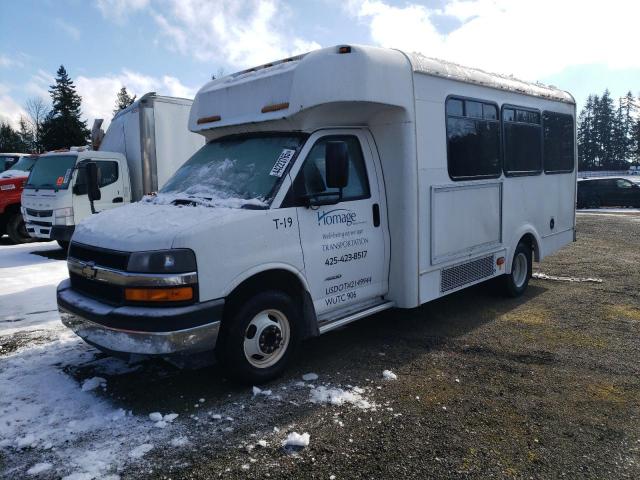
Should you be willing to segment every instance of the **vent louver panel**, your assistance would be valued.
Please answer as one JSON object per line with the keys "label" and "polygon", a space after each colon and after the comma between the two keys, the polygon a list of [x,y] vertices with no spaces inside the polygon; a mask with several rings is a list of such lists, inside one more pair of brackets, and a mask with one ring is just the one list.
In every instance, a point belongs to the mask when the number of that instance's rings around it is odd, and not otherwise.
{"label": "vent louver panel", "polygon": [[491,277],[495,272],[495,263],[492,255],[441,270],[441,279],[440,292],[444,293],[475,282],[482,279]]}

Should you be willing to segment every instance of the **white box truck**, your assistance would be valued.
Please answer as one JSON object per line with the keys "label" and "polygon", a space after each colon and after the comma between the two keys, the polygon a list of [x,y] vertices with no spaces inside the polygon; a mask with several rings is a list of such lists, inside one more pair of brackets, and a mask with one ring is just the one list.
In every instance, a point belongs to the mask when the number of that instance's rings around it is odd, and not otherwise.
{"label": "white box truck", "polygon": [[389,308],[412,308],[477,283],[498,277],[509,295],[522,295],[532,274],[532,260],[538,261],[574,240],[576,180],[575,101],[564,91],[394,50],[352,45],[327,48],[209,81],[198,93],[191,109],[189,128],[205,137],[208,143],[179,169],[155,198],[89,219],[77,228],[67,259],[71,278],[58,285],[57,300],[63,323],[88,342],[105,351],[166,356],[213,351],[229,376],[249,382],[265,381],[279,375],[299,342]]}
{"label": "white box truck", "polygon": [[[152,92],[143,96],[127,108],[116,114],[100,142],[97,150],[74,148],[47,153],[40,156],[38,162],[31,171],[22,194],[22,212],[28,234],[34,238],[57,240],[65,250],[77,224],[85,218],[97,213],[140,200],[144,194],[157,191],[177,169],[189,157],[205,143],[203,137],[187,130],[187,125],[192,100],[157,95]],[[90,164],[96,165],[98,197],[91,203],[86,168]]]}

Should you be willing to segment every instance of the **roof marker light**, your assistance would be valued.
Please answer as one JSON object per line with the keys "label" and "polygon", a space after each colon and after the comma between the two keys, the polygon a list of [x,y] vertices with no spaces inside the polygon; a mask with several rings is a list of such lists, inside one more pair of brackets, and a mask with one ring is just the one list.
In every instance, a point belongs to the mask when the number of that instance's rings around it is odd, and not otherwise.
{"label": "roof marker light", "polygon": [[288,109],[289,107],[289,103],[287,102],[283,102],[285,103],[280,103],[268,105],[263,107],[261,110],[262,113],[267,113],[282,110]]}
{"label": "roof marker light", "polygon": [[344,54],[351,53],[351,47],[349,46],[342,46],[338,48],[338,54]]}
{"label": "roof marker light", "polygon": [[197,120],[197,124],[199,125],[207,123],[211,123],[216,122],[221,120],[221,116],[219,115],[213,115],[215,116],[202,117]]}

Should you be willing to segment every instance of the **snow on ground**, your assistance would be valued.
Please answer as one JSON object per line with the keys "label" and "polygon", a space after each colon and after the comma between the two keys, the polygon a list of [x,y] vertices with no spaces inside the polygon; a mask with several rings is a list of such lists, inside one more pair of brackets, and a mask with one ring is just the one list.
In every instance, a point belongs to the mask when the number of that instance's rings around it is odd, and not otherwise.
{"label": "snow on ground", "polygon": [[[56,308],[55,291],[57,284],[67,276],[65,260],[52,260],[39,254],[61,259],[61,250],[53,243],[35,243],[18,246],[0,245],[0,347],[0,409],[0,440],[1,476],[16,478],[43,476],[68,480],[118,477],[124,470],[132,468],[140,472],[160,467],[157,462],[180,461],[179,453],[166,453],[213,441],[227,443],[226,438],[240,431],[252,431],[262,439],[256,445],[263,447],[281,442],[285,436],[276,426],[271,433],[256,430],[256,419],[263,420],[270,407],[276,411],[303,404],[376,411],[376,405],[366,396],[375,389],[325,384],[317,385],[294,381],[271,385],[269,391],[257,388],[219,398],[216,408],[205,408],[205,398],[198,400],[198,415],[181,414],[194,402],[184,403],[180,414],[155,408],[134,412],[110,393],[110,382],[116,384],[119,375],[151,375],[144,361],[131,364],[119,359],[105,357],[62,325]],[[178,405],[181,391],[167,393]],[[306,378],[318,380],[315,374]]]}
{"label": "snow on ground", "polygon": [[59,282],[68,276],[67,267],[64,261],[50,259],[30,252],[47,253],[61,253],[59,246],[54,242],[17,245],[0,245],[0,332],[7,332],[14,329],[58,320],[55,292],[55,288]]}

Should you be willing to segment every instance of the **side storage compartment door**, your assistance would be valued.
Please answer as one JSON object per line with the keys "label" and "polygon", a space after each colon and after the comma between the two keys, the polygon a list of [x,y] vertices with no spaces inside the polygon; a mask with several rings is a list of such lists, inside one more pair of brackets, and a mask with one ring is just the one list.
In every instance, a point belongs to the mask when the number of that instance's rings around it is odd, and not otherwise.
{"label": "side storage compartment door", "polygon": [[[381,198],[377,172],[366,132],[355,130],[330,130],[317,132],[310,138],[306,156],[302,155],[296,168],[293,172],[293,203],[296,207],[306,274],[317,315],[320,321],[337,316],[343,311],[357,310],[379,302],[388,289],[388,257],[387,246],[388,234],[385,208]],[[300,197],[323,193],[325,199],[335,192],[338,199],[338,190],[326,187],[325,156],[326,144],[331,141],[346,142],[349,159],[349,179],[339,203],[308,208]]]}

